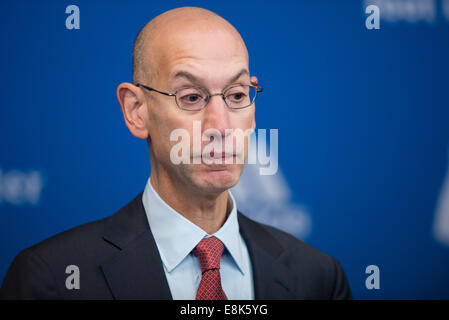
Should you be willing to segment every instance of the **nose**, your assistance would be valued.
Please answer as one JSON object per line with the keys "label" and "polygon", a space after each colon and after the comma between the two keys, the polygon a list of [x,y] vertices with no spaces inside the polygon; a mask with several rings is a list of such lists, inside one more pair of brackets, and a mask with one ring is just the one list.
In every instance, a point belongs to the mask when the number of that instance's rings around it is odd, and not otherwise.
{"label": "nose", "polygon": [[223,94],[218,93],[211,95],[207,105],[203,111],[204,111],[202,120],[203,124],[203,130],[211,129],[215,129],[219,131],[223,139],[226,134],[226,129],[230,129],[230,123],[229,110],[225,102]]}

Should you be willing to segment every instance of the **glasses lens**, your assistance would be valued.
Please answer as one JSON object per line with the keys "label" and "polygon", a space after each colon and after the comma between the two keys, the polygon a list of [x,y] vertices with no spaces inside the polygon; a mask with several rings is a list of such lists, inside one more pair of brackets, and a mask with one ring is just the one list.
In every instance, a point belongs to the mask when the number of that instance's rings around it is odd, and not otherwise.
{"label": "glasses lens", "polygon": [[230,108],[237,109],[247,107],[251,105],[254,101],[257,93],[255,88],[245,85],[238,85],[229,88],[225,93],[226,102]]}
{"label": "glasses lens", "polygon": [[186,110],[199,110],[203,108],[207,101],[208,93],[204,89],[197,87],[190,87],[188,88],[182,88],[177,91],[176,95],[176,99],[179,107]]}

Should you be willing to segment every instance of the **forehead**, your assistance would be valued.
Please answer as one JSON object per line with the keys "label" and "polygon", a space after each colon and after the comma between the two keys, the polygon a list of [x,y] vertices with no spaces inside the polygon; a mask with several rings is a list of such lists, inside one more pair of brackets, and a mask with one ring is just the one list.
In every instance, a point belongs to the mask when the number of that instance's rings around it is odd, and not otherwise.
{"label": "forehead", "polygon": [[158,50],[158,59],[157,59],[159,74],[163,80],[168,82],[175,79],[173,77],[181,71],[186,71],[206,81],[217,81],[221,78],[231,77],[244,68],[248,69],[248,58],[245,46],[241,38],[229,31],[220,29],[210,30],[204,27],[199,29],[173,32],[160,39]]}

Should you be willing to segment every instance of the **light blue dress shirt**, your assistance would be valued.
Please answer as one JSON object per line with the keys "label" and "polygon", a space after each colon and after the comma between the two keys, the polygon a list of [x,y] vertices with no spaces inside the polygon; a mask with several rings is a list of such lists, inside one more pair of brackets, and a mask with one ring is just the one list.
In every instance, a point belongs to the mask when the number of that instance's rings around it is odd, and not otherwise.
{"label": "light blue dress shirt", "polygon": [[223,242],[225,249],[221,259],[220,271],[222,287],[228,299],[254,300],[254,288],[251,263],[247,247],[239,231],[236,202],[230,191],[229,195],[232,201],[233,208],[224,225],[213,235],[209,235],[172,208],[159,196],[148,179],[143,195],[143,203],[151,231],[153,235],[161,257],[165,273],[173,299],[178,300],[186,299],[195,300],[197,289],[201,280],[201,269],[199,261],[192,251],[199,242],[205,237],[214,236]]}

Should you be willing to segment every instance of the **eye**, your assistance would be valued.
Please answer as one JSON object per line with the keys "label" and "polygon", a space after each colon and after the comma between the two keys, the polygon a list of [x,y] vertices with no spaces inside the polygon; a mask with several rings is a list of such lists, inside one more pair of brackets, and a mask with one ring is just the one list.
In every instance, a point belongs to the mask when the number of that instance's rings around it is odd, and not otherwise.
{"label": "eye", "polygon": [[207,95],[208,94],[204,92],[199,88],[194,87],[192,88],[185,88],[181,89],[178,91],[178,95],[177,97],[180,103],[186,105],[193,105],[199,103],[203,100],[204,100]]}
{"label": "eye", "polygon": [[228,94],[228,99],[230,99],[235,102],[238,102],[244,100],[246,96],[246,94],[242,92],[236,92],[238,93],[233,93],[229,95]]}
{"label": "eye", "polygon": [[180,98],[184,103],[193,104],[198,102],[203,98],[199,95],[197,94],[187,94],[189,95],[185,95]]}
{"label": "eye", "polygon": [[231,87],[229,90],[226,94],[226,99],[230,101],[231,102],[238,103],[242,102],[246,100],[248,95],[248,88],[241,86],[237,86],[235,87]]}

